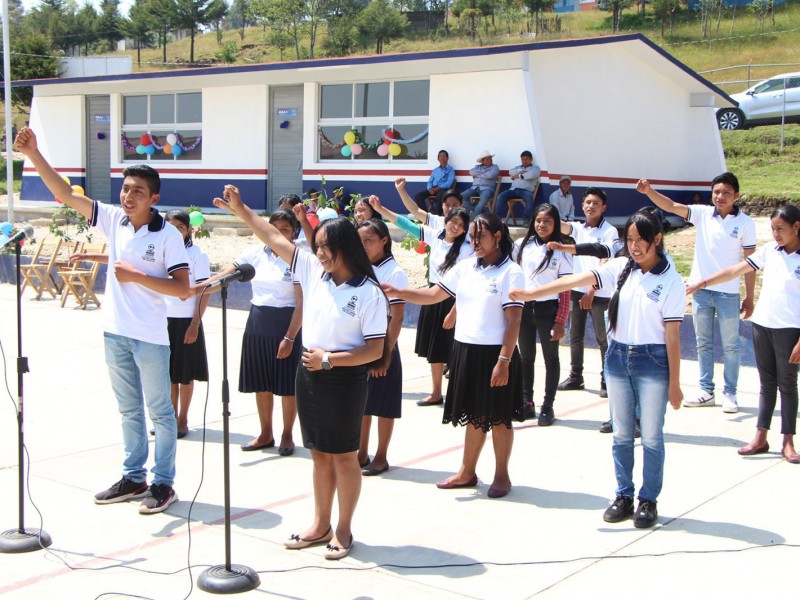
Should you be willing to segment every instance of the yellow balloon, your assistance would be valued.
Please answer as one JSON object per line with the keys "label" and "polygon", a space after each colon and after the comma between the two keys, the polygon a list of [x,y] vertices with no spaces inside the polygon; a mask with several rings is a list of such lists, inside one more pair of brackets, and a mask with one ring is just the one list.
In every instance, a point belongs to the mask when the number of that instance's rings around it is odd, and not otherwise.
{"label": "yellow balloon", "polygon": [[395,157],[400,155],[402,151],[402,147],[399,144],[393,143],[391,144],[390,144],[388,149],[390,154]]}
{"label": "yellow balloon", "polygon": [[67,184],[70,185],[71,185],[71,183],[70,179],[66,175],[62,175],[62,177]]}
{"label": "yellow balloon", "polygon": [[85,195],[85,193],[84,188],[83,188],[79,185],[75,185],[71,186],[73,191],[77,194],[81,195]]}
{"label": "yellow balloon", "polygon": [[356,137],[353,131],[348,131],[344,136],[344,142],[349,145],[351,145],[356,142]]}

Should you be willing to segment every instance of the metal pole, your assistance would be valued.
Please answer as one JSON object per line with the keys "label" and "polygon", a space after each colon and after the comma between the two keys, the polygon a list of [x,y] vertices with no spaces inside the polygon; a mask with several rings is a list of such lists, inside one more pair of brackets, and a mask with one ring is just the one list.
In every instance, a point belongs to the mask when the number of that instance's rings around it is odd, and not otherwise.
{"label": "metal pole", "polygon": [[4,107],[5,111],[6,157],[7,185],[7,221],[14,224],[13,164],[12,151],[13,146],[12,131],[11,93],[10,78],[10,62],[9,21],[8,0],[2,0],[2,20],[4,87],[5,99]]}
{"label": "metal pole", "polygon": [[781,130],[781,135],[780,148],[783,152],[785,145],[785,127],[786,105],[786,88],[789,82],[788,78],[785,78],[783,88],[783,103],[782,107]]}

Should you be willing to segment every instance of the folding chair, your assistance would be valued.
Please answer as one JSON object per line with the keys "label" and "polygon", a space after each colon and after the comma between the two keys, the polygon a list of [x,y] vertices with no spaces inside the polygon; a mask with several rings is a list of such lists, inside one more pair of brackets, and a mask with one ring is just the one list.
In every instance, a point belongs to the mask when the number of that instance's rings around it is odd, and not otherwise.
{"label": "folding chair", "polygon": [[60,237],[49,237],[41,242],[30,264],[20,266],[20,270],[24,280],[21,290],[23,291],[29,283],[36,291],[36,299],[40,300],[45,290],[55,299],[60,291],[52,275],[62,241]]}
{"label": "folding chair", "polygon": [[[427,204],[428,212],[431,213],[433,212],[435,201],[436,203],[438,193],[436,194],[429,194],[427,200]],[[456,190],[457,185],[457,181],[454,179],[453,185],[446,191],[448,192]],[[443,215],[446,216],[448,215]]]}
{"label": "folding chair", "polygon": [[59,250],[55,263],[55,274],[60,274],[61,271],[65,271],[72,270],[74,266],[69,263],[70,256],[81,251],[84,243],[76,240],[67,242],[63,241]]}
{"label": "folding chair", "polygon": [[[513,220],[514,226],[517,226],[517,219],[514,214],[514,207],[521,205],[524,212],[525,201],[520,198],[511,198],[508,202],[508,209],[507,214],[505,218],[505,222],[508,226],[509,219]],[[540,182],[537,182],[536,186],[532,193],[532,202],[534,202],[539,188]],[[524,215],[523,217],[523,225],[524,223]]]}
{"label": "folding chair", "polygon": [[[90,301],[100,308],[100,302],[93,289],[102,262],[92,260],[89,267],[78,266],[69,270],[63,270],[59,273],[64,282],[60,306],[64,307],[68,297],[71,293],[85,311]],[[85,244],[82,251],[88,254],[104,254],[106,249],[106,243],[95,243],[93,244]]]}

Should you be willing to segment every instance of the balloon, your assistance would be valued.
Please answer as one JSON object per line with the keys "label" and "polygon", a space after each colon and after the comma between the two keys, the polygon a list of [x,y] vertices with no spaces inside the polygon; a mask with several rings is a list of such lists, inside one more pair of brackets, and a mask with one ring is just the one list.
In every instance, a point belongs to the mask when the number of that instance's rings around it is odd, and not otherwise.
{"label": "balloon", "polygon": [[62,175],[62,179],[69,185],[71,185],[71,183],[70,179],[66,175]]}
{"label": "balloon", "polygon": [[145,154],[145,146],[141,144],[140,144],[138,145],[137,145],[135,150],[137,154]]}
{"label": "balloon", "polygon": [[328,220],[338,218],[338,213],[334,209],[329,207],[325,207],[317,211],[316,215],[319,220],[319,222],[323,222]]}
{"label": "balloon", "polygon": [[342,156],[347,157],[351,156],[351,149],[349,146],[345,145],[344,147],[343,145],[340,151]]}
{"label": "balloon", "polygon": [[189,214],[190,222],[191,227],[198,227],[202,225],[205,220],[204,215],[198,211],[194,211]]}
{"label": "balloon", "polygon": [[377,149],[377,152],[379,156],[384,157],[389,153],[389,146],[385,144],[381,144]]}
{"label": "balloon", "polygon": [[349,131],[344,134],[344,140],[345,144],[350,145],[354,144],[356,140],[356,137],[354,132],[353,131]]}
{"label": "balloon", "polygon": [[388,146],[388,152],[393,156],[398,156],[400,155],[402,151],[402,147],[398,144],[393,143]]}
{"label": "balloon", "polygon": [[162,148],[163,152],[167,155],[171,155],[172,153],[172,146],[169,144],[165,144]]}
{"label": "balloon", "polygon": [[150,145],[144,147],[145,153],[149,156],[150,156],[154,155],[156,150],[154,146]]}
{"label": "balloon", "polygon": [[85,195],[85,192],[83,187],[79,185],[74,185],[72,186],[71,186],[73,191],[76,193],[80,195]]}
{"label": "balloon", "polygon": [[183,151],[182,150],[181,146],[177,145],[173,145],[171,148],[172,155],[177,156],[181,155]]}
{"label": "balloon", "polygon": [[390,129],[385,132],[385,134],[382,138],[387,145],[391,144],[393,140],[394,139],[398,138],[398,133],[394,130]]}
{"label": "balloon", "polygon": [[351,144],[350,148],[352,155],[357,156],[361,154],[363,150],[362,146],[359,144]]}
{"label": "balloon", "polygon": [[10,237],[13,232],[13,225],[9,222],[3,222],[0,226],[0,232],[4,235],[8,237]]}
{"label": "balloon", "polygon": [[176,135],[173,133],[167,135],[166,139],[168,144],[171,146],[176,144],[178,140]]}
{"label": "balloon", "polygon": [[426,252],[426,244],[424,241],[420,241],[418,245],[417,244],[416,252],[420,254],[425,254]]}
{"label": "balloon", "polygon": [[143,134],[140,138],[140,144],[144,146],[147,146],[151,144],[152,140],[151,136],[148,134]]}

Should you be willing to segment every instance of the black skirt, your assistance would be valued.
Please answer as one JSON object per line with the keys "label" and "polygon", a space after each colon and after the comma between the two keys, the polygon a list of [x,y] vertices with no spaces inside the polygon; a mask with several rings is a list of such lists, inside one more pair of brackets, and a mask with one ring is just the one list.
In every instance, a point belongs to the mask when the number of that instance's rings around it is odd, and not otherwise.
{"label": "black skirt", "polygon": [[402,363],[398,346],[394,346],[390,365],[386,375],[382,377],[376,377],[368,376],[368,393],[365,411],[365,415],[389,418],[400,418],[402,402]]}
{"label": "black skirt", "polygon": [[367,397],[367,371],[365,366],[347,367],[335,367],[331,370],[309,371],[301,365],[297,370],[296,383],[296,392],[297,409],[304,447],[316,451],[335,454],[357,451],[360,444],[361,425]]}
{"label": "black skirt", "polygon": [[454,338],[454,329],[444,329],[442,326],[445,318],[452,308],[455,302],[454,298],[450,297],[437,304],[422,306],[417,326],[415,352],[418,356],[426,358],[429,363],[449,363],[449,358]]}
{"label": "black skirt", "polygon": [[183,340],[193,318],[168,317],[168,330],[170,346],[170,379],[172,384],[188,384],[194,381],[208,381],[208,368],[203,326],[200,322],[196,341],[191,344],[185,344]]}
{"label": "black skirt", "polygon": [[511,429],[512,420],[523,421],[522,373],[520,356],[518,350],[514,349],[509,367],[509,381],[504,387],[490,387],[491,376],[501,349],[501,345],[474,345],[455,341],[449,365],[450,369],[450,376],[444,408],[443,423],[451,423],[455,426],[468,424],[487,432],[493,427],[501,424]]}
{"label": "black skirt", "polygon": [[282,396],[295,396],[295,376],[302,352],[302,341],[299,332],[293,346],[292,352],[288,358],[277,359],[278,348],[288,329],[295,307],[282,307],[258,306],[252,305],[250,311],[242,341],[239,381],[239,391],[243,393],[268,392]]}

